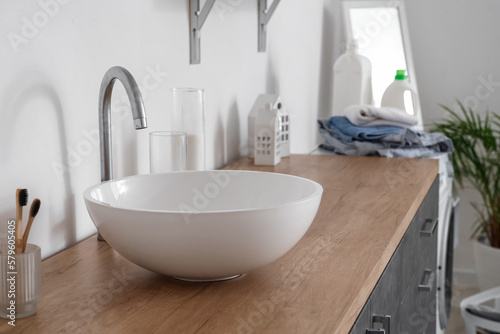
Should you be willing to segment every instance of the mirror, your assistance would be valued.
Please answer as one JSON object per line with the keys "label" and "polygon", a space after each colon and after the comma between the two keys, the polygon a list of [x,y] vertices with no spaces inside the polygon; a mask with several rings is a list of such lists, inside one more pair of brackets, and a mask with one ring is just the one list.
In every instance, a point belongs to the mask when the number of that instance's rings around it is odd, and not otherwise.
{"label": "mirror", "polygon": [[[410,86],[418,93],[412,58],[406,18],[402,1],[344,1],[343,5],[346,35],[346,40],[356,39],[358,43],[358,52],[370,60],[372,67],[372,85],[374,102],[376,107],[380,107],[382,96],[386,88],[393,82],[397,70],[406,69]],[[422,126],[422,118],[419,101],[415,101],[415,114],[419,120],[419,125]]]}

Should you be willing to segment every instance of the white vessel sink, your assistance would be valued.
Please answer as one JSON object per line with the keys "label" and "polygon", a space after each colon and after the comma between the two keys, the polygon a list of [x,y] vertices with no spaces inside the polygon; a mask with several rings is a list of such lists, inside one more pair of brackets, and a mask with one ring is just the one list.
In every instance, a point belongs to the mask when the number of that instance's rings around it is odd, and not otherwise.
{"label": "white vessel sink", "polygon": [[113,249],[135,264],[155,272],[186,280],[199,281],[211,281],[232,278],[272,262],[282,256],[298,242],[308,229],[316,214],[321,200],[323,189],[321,185],[308,179],[284,174],[248,171],[196,171],[141,175],[112,180],[92,186],[84,192],[85,203],[92,219],[98,230]]}

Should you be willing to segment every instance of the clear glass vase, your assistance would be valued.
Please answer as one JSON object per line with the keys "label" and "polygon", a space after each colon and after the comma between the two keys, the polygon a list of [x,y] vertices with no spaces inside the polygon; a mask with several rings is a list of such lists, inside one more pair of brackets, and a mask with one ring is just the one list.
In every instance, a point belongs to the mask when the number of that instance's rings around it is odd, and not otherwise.
{"label": "clear glass vase", "polygon": [[173,100],[173,121],[175,130],[182,131],[187,133],[187,147],[186,170],[205,170],[205,130],[204,107],[204,90],[196,88],[172,88]]}

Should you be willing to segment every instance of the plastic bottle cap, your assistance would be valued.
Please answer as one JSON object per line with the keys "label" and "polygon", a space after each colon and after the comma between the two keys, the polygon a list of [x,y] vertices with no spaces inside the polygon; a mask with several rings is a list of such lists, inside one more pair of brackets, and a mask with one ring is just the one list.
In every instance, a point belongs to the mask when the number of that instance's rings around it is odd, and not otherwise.
{"label": "plastic bottle cap", "polygon": [[397,73],[395,77],[395,80],[403,80],[407,78],[407,76],[405,72],[407,71],[405,70],[397,70]]}
{"label": "plastic bottle cap", "polygon": [[357,54],[358,52],[358,43],[356,39],[350,39],[347,44],[346,51],[346,53],[351,54]]}

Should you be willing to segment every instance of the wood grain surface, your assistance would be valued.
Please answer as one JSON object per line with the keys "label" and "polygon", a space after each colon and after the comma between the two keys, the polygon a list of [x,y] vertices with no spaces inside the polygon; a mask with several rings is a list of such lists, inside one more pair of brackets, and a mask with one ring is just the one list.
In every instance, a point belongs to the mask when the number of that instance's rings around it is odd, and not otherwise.
{"label": "wood grain surface", "polygon": [[245,169],[278,172],[302,176],[319,182],[324,188],[323,198],[316,218],[306,234],[293,249],[274,263],[230,281],[211,283],[189,283],[156,274],[132,264],[94,236],[42,262],[43,278],[43,299],[38,305],[38,314],[22,319],[17,319],[15,327],[9,326],[6,319],[0,319],[0,333],[222,333],[348,333],[439,171],[437,160],[305,155],[292,155],[274,167],[254,166],[252,160],[244,158],[227,166],[226,169]]}

